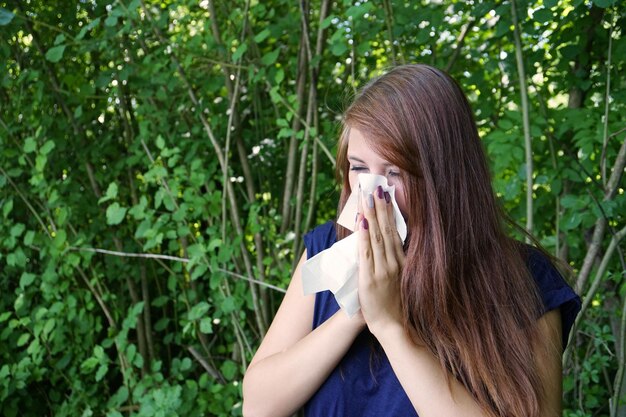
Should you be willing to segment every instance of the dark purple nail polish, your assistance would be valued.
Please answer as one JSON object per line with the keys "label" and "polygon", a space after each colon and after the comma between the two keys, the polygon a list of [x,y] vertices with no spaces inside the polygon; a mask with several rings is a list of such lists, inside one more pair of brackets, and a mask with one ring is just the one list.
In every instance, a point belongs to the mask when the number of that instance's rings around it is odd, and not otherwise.
{"label": "dark purple nail polish", "polygon": [[362,221],[363,227],[366,230],[368,230],[369,224],[368,226],[368,222],[366,218],[363,218],[363,223]]}
{"label": "dark purple nail polish", "polygon": [[378,185],[380,186],[377,186],[377,195],[379,199],[383,199],[383,191],[382,186]]}
{"label": "dark purple nail polish", "polygon": [[387,204],[390,203],[391,199],[389,192],[385,192],[384,194],[385,200]]}

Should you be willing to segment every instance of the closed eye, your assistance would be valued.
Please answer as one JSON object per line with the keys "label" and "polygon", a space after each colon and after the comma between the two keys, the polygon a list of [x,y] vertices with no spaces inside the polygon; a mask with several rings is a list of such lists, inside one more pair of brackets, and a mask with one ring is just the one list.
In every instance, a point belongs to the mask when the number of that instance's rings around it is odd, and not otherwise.
{"label": "closed eye", "polygon": [[368,169],[368,168],[363,166],[351,166],[350,169],[351,171],[355,171],[360,172],[369,170]]}

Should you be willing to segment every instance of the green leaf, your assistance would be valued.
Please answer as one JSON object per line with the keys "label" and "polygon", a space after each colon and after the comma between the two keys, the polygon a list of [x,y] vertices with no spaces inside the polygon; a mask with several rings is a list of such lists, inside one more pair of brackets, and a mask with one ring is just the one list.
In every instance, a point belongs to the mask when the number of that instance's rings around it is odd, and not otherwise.
{"label": "green leaf", "polygon": [[14,200],[10,199],[3,205],[3,217],[6,219],[13,208],[13,201]]}
{"label": "green leaf", "polygon": [[545,23],[551,21],[553,18],[553,14],[549,9],[543,8],[538,10],[533,13],[533,20],[534,20],[540,23]]}
{"label": "green leaf", "polygon": [[155,307],[163,307],[169,300],[169,298],[167,296],[163,295],[152,300],[151,305]]}
{"label": "green leaf", "polygon": [[129,315],[132,317],[135,317],[140,314],[143,310],[144,303],[142,300],[134,305],[130,311]]}
{"label": "green leaf", "polygon": [[41,146],[40,152],[45,155],[49,154],[55,147],[55,143],[51,140],[47,140],[49,141],[46,141],[42,147]]}
{"label": "green leaf", "polygon": [[156,144],[157,148],[162,150],[165,146],[165,142],[162,136],[160,135],[158,135],[156,140]]}
{"label": "green leaf", "polygon": [[277,59],[280,52],[280,48],[279,50],[278,48],[273,51],[266,54],[261,58],[261,63],[266,66],[272,65]]}
{"label": "green leaf", "polygon": [[23,272],[20,278],[20,288],[24,289],[25,288],[34,282],[36,275],[27,272]]}
{"label": "green leaf", "polygon": [[107,201],[117,198],[118,192],[118,188],[116,184],[117,183],[111,182],[113,183],[110,183],[104,196],[102,197],[98,200],[98,204]]}
{"label": "green leaf", "polygon": [[207,313],[210,307],[206,302],[202,301],[194,306],[189,312],[188,317],[189,321],[193,321],[198,319]]}
{"label": "green leaf", "polygon": [[579,54],[581,49],[578,45],[574,45],[570,44],[558,49],[558,52],[566,59],[573,59]]}
{"label": "green leaf", "polygon": [[208,247],[208,251],[211,252],[220,247],[222,244],[223,243],[221,239],[219,238],[213,238],[209,243]]}
{"label": "green leaf", "polygon": [[154,326],[155,331],[159,332],[164,330],[167,326],[170,320],[171,319],[166,318],[162,318],[156,322]]}
{"label": "green leaf", "polygon": [[193,271],[190,277],[192,279],[190,280],[195,280],[205,274],[208,268],[209,267],[205,264],[200,264],[193,268]]}
{"label": "green leaf", "polygon": [[611,6],[616,3],[616,0],[593,0],[593,3],[597,6],[601,8],[607,8]]}
{"label": "green leaf", "polygon": [[562,222],[562,226],[563,230],[570,230],[574,229],[579,226],[582,220],[582,216],[581,213],[575,212],[577,213],[573,213]]}
{"label": "green leaf", "polygon": [[348,46],[342,41],[337,41],[332,44],[331,49],[331,53],[336,56],[340,56],[344,54],[348,49]]}
{"label": "green leaf", "polygon": [[82,28],[76,38],[77,41],[83,39],[87,32],[89,31],[98,25],[99,25],[101,19],[98,17],[89,23],[89,24]]}
{"label": "green leaf", "polygon": [[562,197],[560,203],[561,201],[561,205],[565,208],[579,208],[585,205],[581,202],[578,196],[574,195],[569,195],[569,194]]}
{"label": "green leaf", "polygon": [[55,46],[48,50],[45,56],[47,60],[54,63],[58,62],[62,59],[66,45],[58,45],[60,46]]}
{"label": "green leaf", "polygon": [[234,361],[229,360],[225,360],[220,369],[224,377],[227,381],[229,381],[233,379],[237,371],[237,366]]}
{"label": "green leaf", "polygon": [[280,93],[278,92],[278,88],[277,86],[270,88],[270,95],[272,102],[276,103],[280,103],[282,101]]}
{"label": "green leaf", "polygon": [[257,43],[259,43],[266,39],[271,33],[269,29],[267,28],[266,28],[254,37],[254,41]]}
{"label": "green leaf", "polygon": [[25,225],[21,223],[17,223],[11,227],[10,231],[10,235],[13,237],[18,237],[22,234],[25,229]]}
{"label": "green leaf", "polygon": [[28,342],[30,338],[30,334],[28,333],[23,333],[19,338],[17,342],[17,346],[19,347],[23,346]]}
{"label": "green leaf", "polygon": [[23,150],[26,153],[31,153],[35,151],[36,150],[37,144],[34,138],[32,137],[27,137],[24,143]]}
{"label": "green leaf", "polygon": [[47,320],[45,326],[44,324],[43,333],[47,335],[54,329],[54,328],[56,324],[56,320],[53,318]]}
{"label": "green leaf", "polygon": [[0,26],[5,26],[7,25],[11,22],[15,15],[11,12],[5,9],[0,7]]}
{"label": "green leaf", "polygon": [[[1,314],[0,315],[0,323],[2,323],[6,321],[12,314],[11,312],[5,312]],[[0,377],[1,379],[1,375]]]}
{"label": "green leaf", "polygon": [[67,234],[65,230],[61,229],[57,231],[55,236],[53,240],[54,246],[59,249],[62,249],[67,240]]}
{"label": "green leaf", "polygon": [[232,56],[232,61],[235,62],[239,61],[239,60],[247,50],[248,49],[248,45],[245,43],[243,43],[236,49]]}
{"label": "green leaf", "polygon": [[232,312],[236,310],[236,306],[234,298],[232,296],[228,296],[222,300],[221,307],[222,312],[227,314]]}
{"label": "green leaf", "polygon": [[205,334],[209,334],[213,333],[212,323],[212,319],[209,317],[204,317],[200,322],[200,331]]}
{"label": "green leaf", "polygon": [[56,36],[54,43],[54,45],[58,45],[62,44],[65,40],[66,38],[64,34],[60,34]]}
{"label": "green leaf", "polygon": [[275,80],[276,84],[279,84],[284,80],[285,74],[283,69],[279,69],[276,74],[275,76]]}
{"label": "green leaf", "polygon": [[129,396],[129,391],[127,387],[125,386],[121,386],[116,393],[109,399],[108,406],[112,408],[118,407],[125,403],[127,400]]}
{"label": "green leaf", "polygon": [[105,26],[110,27],[112,27],[116,25],[118,20],[116,16],[109,16],[105,21]]}
{"label": "green leaf", "polygon": [[122,222],[125,216],[127,208],[122,207],[116,201],[107,208],[106,214],[107,222],[108,225],[116,225]]}
{"label": "green leaf", "polygon": [[99,364],[99,360],[97,358],[93,357],[89,357],[89,358],[82,362],[80,366],[81,370],[86,373],[90,372]]}
{"label": "green leaf", "polygon": [[324,29],[328,28],[332,22],[333,19],[335,19],[335,17],[334,15],[330,15],[323,20],[321,24],[321,28]]}
{"label": "green leaf", "polygon": [[96,381],[100,381],[106,374],[108,370],[108,365],[106,364],[101,364],[96,373],[95,378]]}
{"label": "green leaf", "polygon": [[43,172],[44,169],[47,162],[47,159],[46,155],[40,153],[36,156],[35,161],[35,167],[38,172]]}

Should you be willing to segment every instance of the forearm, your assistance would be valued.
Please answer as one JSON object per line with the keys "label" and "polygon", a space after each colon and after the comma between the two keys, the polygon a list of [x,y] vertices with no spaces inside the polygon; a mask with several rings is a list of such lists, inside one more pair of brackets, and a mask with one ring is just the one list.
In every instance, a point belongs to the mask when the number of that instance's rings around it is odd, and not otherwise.
{"label": "forearm", "polygon": [[349,319],[343,311],[338,311],[327,321],[289,348],[251,364],[243,380],[244,412],[245,417],[268,416],[288,416],[297,410],[310,398],[340,361],[364,326],[357,318]]}
{"label": "forearm", "polygon": [[390,326],[379,332],[376,335],[383,348],[398,379],[420,417],[452,417],[456,416],[471,417],[482,417],[486,415],[462,384],[450,375],[450,385],[446,379],[446,371],[442,369],[438,360],[427,348],[416,345],[399,324]]}

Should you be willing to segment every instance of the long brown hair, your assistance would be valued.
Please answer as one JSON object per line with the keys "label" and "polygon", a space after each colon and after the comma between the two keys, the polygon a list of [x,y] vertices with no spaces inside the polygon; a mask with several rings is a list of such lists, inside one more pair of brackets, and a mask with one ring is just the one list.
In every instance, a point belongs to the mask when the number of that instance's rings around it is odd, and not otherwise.
{"label": "long brown hair", "polygon": [[[337,157],[337,170],[344,177],[340,205],[341,209],[351,192],[348,180],[347,139],[350,127],[358,128],[381,156],[400,168],[403,176],[409,234],[406,250],[406,261],[401,278],[401,296],[406,328],[440,360],[442,366],[461,382],[490,416],[537,417],[542,390],[531,348],[536,337],[536,322],[542,311],[537,290],[523,259],[521,244],[506,236],[502,212],[493,193],[489,169],[469,103],[458,84],[444,72],[425,65],[407,65],[394,68],[365,86],[346,111]],[[346,230],[338,230],[340,237],[346,234]]]}

